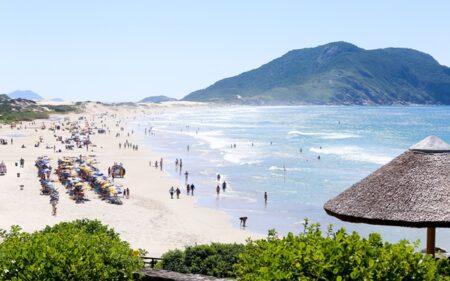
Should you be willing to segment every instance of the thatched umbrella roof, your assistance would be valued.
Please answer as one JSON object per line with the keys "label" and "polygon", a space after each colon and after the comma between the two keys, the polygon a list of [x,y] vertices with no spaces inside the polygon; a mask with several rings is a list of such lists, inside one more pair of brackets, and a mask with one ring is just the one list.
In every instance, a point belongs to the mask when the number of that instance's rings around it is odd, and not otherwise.
{"label": "thatched umbrella roof", "polygon": [[389,225],[413,227],[450,227],[450,145],[436,137],[430,136],[413,146],[408,150],[326,203],[323,207],[327,213],[344,221],[382,225]]}

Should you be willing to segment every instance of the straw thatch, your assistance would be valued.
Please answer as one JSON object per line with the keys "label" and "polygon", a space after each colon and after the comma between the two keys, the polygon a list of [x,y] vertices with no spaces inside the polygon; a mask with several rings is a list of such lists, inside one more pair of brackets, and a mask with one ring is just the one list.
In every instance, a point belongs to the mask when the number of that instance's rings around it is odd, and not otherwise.
{"label": "straw thatch", "polygon": [[418,227],[450,227],[450,145],[435,137],[429,137],[383,166],[367,177],[326,203],[324,208],[328,214],[345,221],[373,224]]}

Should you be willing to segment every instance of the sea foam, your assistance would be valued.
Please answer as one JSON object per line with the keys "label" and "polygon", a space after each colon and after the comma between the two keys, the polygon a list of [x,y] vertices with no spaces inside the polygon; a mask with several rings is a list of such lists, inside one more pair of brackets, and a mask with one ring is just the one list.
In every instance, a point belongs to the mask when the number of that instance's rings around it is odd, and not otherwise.
{"label": "sea foam", "polygon": [[392,160],[392,157],[380,154],[371,153],[357,146],[336,146],[332,147],[328,147],[320,148],[314,147],[310,148],[310,151],[315,153],[329,155],[334,155],[338,156],[343,159],[353,161],[367,162],[382,165],[387,163]]}

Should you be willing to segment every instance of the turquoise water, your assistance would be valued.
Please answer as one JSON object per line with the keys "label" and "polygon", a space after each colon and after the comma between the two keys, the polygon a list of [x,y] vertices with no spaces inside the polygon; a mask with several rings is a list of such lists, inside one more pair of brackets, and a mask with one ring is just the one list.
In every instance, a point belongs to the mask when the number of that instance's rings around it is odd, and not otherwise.
{"label": "turquoise water", "polygon": [[[304,218],[325,226],[331,224],[360,232],[365,235],[371,232],[380,232],[386,240],[395,241],[404,238],[414,240],[425,239],[426,229],[403,228],[344,223],[327,215],[322,208],[324,203],[428,135],[436,135],[450,142],[450,107],[355,107],[293,106],[289,107],[229,107],[171,110],[139,121],[139,131],[152,127],[154,135],[146,137],[145,144],[165,156],[165,169],[180,180],[180,186],[184,187],[184,170],[189,171],[189,182],[196,185],[196,197],[199,205],[222,210],[231,215],[234,226],[239,227],[238,217],[247,215],[249,230],[264,233],[271,228],[276,228],[279,233],[284,234],[290,231],[295,233],[301,231]],[[438,228],[437,245],[450,249],[450,231]],[[216,196],[217,172],[229,183],[226,192]],[[182,174],[175,170],[175,158],[183,158],[183,169]],[[269,202],[265,206],[263,193],[268,192]],[[231,144],[236,144],[236,148],[231,148]]]}

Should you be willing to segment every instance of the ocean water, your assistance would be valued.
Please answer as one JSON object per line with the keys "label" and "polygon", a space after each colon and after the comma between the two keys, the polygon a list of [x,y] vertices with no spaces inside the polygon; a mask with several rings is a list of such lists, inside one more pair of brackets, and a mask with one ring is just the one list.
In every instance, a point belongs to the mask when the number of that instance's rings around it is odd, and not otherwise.
{"label": "ocean water", "polygon": [[[393,241],[404,239],[425,241],[426,229],[378,226],[346,223],[327,215],[323,209],[324,203],[429,135],[436,135],[450,142],[450,107],[383,107],[335,106],[248,107],[235,106],[230,107],[199,108],[170,110],[159,114],[151,115],[135,123],[135,127],[144,134],[144,128],[152,128],[153,135],[147,135],[143,144],[162,154],[165,159],[165,169],[180,180],[180,188],[185,192],[185,171],[189,172],[188,182],[196,185],[195,196],[199,205],[224,211],[229,214],[234,225],[239,228],[239,217],[247,215],[249,230],[265,234],[272,227],[281,234],[301,232],[305,217],[326,227],[330,224],[359,232],[363,235],[373,232],[381,233],[386,240]],[[437,245],[450,250],[450,230],[437,229]],[[217,173],[229,184],[227,190],[216,197]],[[174,162],[176,158],[183,158],[183,171],[176,170]],[[268,192],[268,205],[264,204],[263,192]]]}

